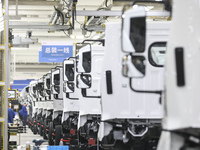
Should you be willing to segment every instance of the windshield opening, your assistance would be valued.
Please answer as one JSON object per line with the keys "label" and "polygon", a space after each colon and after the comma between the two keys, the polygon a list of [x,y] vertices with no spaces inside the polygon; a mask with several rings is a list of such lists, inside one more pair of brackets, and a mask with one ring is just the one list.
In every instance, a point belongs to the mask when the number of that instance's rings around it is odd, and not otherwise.
{"label": "windshield opening", "polygon": [[50,88],[50,78],[46,79],[46,85],[49,90]]}
{"label": "windshield opening", "polygon": [[163,43],[155,43],[151,44],[150,48],[149,49],[149,60],[152,65],[156,67],[163,67],[165,63],[166,46],[166,42],[161,42]]}
{"label": "windshield opening", "polygon": [[60,83],[60,74],[54,74],[54,83],[55,85],[59,85]]}
{"label": "windshield opening", "polygon": [[86,73],[91,72],[91,51],[87,52],[84,52],[83,55],[83,67]]}
{"label": "windshield opening", "polygon": [[146,18],[144,17],[139,17],[135,18],[131,18],[130,27],[130,40],[136,52],[144,52],[145,50],[146,28]]}
{"label": "windshield opening", "polygon": [[66,64],[65,67],[65,74],[69,81],[74,81],[74,64]]}

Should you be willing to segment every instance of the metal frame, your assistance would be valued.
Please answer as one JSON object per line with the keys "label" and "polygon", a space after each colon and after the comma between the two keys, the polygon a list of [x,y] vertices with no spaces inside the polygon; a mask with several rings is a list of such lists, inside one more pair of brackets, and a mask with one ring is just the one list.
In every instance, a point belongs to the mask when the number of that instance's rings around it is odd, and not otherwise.
{"label": "metal frame", "polygon": [[[76,12],[76,16],[114,16],[112,17],[117,16],[121,16],[122,14],[122,12],[120,11],[101,11],[93,10],[95,11],[91,10],[77,10]],[[72,16],[72,12],[69,12],[69,16]]]}
{"label": "metal frame", "polygon": [[[77,10],[76,12],[76,16],[108,16],[113,17],[118,16],[122,16],[122,11],[99,11],[83,10]],[[146,16],[170,16],[170,13],[166,11],[167,12],[163,11],[147,11],[149,12],[145,12],[147,13]],[[73,13],[69,12],[69,15],[72,16],[72,14]]]}
{"label": "metal frame", "polygon": [[[4,124],[3,125],[3,132],[2,132],[4,136],[5,134],[5,122],[0,120],[0,123]],[[3,149],[6,150],[5,147],[5,143],[4,145],[5,141],[8,141],[4,139],[6,138],[3,138]]]}
{"label": "metal frame", "polygon": [[[8,143],[7,125],[8,119],[7,121],[8,111],[8,95],[9,81],[10,73],[9,75],[10,63],[9,65],[10,59],[10,53],[8,37],[9,37],[9,13],[8,9],[9,7],[8,3],[9,4],[8,0],[4,0],[4,9],[3,7],[4,15],[4,44],[0,46],[1,50],[4,50],[4,58],[5,56],[4,65],[5,70],[4,73],[4,82],[1,82],[1,85],[4,86],[4,119],[3,117],[0,121],[4,123],[3,131],[4,133],[3,149],[6,150],[8,149]],[[5,85],[2,85],[3,84]]]}
{"label": "metal frame", "polygon": [[29,24],[31,23],[21,22],[10,22],[9,24],[9,28],[12,29],[19,29],[28,30],[26,29],[31,30],[41,30],[54,31],[69,30],[71,27],[68,25],[50,25],[42,23],[33,23]]}
{"label": "metal frame", "polygon": [[[5,113],[5,94],[4,92],[3,98],[4,103],[3,106],[4,110],[3,108],[3,114],[4,115],[0,116],[0,121],[4,121],[6,117],[4,116],[6,116]],[[0,89],[2,86],[3,90],[4,91],[5,91],[5,85],[0,85]]]}

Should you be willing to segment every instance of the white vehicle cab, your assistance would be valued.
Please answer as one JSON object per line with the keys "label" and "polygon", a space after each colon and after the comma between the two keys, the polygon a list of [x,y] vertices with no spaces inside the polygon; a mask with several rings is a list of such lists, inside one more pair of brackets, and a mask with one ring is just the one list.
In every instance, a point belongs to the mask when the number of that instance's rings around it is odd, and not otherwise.
{"label": "white vehicle cab", "polygon": [[[78,54],[76,56],[76,68],[78,73],[80,73],[76,76],[77,80],[76,78],[77,84],[76,82],[77,87],[81,89],[81,93],[79,98],[80,100],[80,106],[78,123],[79,137],[79,146],[82,148],[95,148],[97,145],[97,135],[99,127],[99,125],[101,117],[101,106],[100,101],[101,97],[100,84],[100,76],[103,63],[104,50],[105,50],[104,46],[98,45],[93,45],[84,43],[88,41],[84,41],[83,43],[75,45],[78,47],[82,47],[79,50]],[[100,42],[104,44],[104,40],[100,41],[94,40],[94,42]]]}
{"label": "white vehicle cab", "polygon": [[79,107],[79,97],[81,90],[76,87],[76,74],[77,76],[76,67],[76,59],[72,57],[71,57],[63,61],[63,82],[64,80],[63,87],[63,100],[64,106],[62,120],[62,130],[63,136],[62,134],[63,140],[63,141],[65,144],[69,144],[71,146],[78,145],[77,127],[78,123]]}
{"label": "white vehicle cab", "polygon": [[[54,145],[54,139],[60,139],[60,132],[60,128],[57,129],[57,126],[58,128],[60,124],[61,125],[63,109],[63,70],[62,66],[58,66],[54,69],[52,69],[51,76],[51,91],[53,98],[53,113],[52,120],[49,124],[48,128],[49,132],[48,135],[48,139],[49,145]],[[56,134],[57,131],[59,134]],[[59,137],[56,137],[57,136]]]}
{"label": "white vehicle cab", "polygon": [[[25,87],[22,91],[20,95],[19,99],[25,99],[25,103],[28,105],[26,106],[28,111],[27,124],[30,129],[31,127],[32,116],[33,110],[32,99],[30,95],[30,86],[29,85]],[[22,102],[21,105],[23,105]]]}
{"label": "white vehicle cab", "polygon": [[43,123],[44,123],[43,126],[44,127],[43,132],[43,138],[46,139],[47,139],[48,131],[48,126],[51,121],[52,121],[53,111],[53,98],[51,94],[51,83],[50,85],[51,77],[51,73],[47,73],[47,74],[43,76],[44,80],[44,86],[45,94],[46,108],[46,112],[45,117]]}
{"label": "white vehicle cab", "polygon": [[[27,124],[29,128],[31,124],[30,123],[31,118],[32,114],[32,105],[31,100],[29,94],[29,86],[27,86],[25,87],[24,88],[21,92],[20,95],[19,100],[18,100],[20,104],[19,103],[19,107],[18,111],[19,109],[18,113],[19,112],[21,108],[24,104],[28,105],[26,106],[28,115],[27,118]],[[21,115],[20,114],[20,119],[22,119]]]}
{"label": "white vehicle cab", "polygon": [[38,128],[38,133],[41,135],[39,136],[43,136],[43,126],[41,126],[45,123],[43,123],[46,113],[46,108],[45,95],[44,86],[44,82],[43,77],[41,78],[37,81],[36,89],[37,91],[37,99],[36,99],[38,102],[38,110],[36,120]]}
{"label": "white vehicle cab", "polygon": [[31,126],[32,126],[31,128],[34,134],[37,134],[37,127],[36,118],[38,114],[37,115],[38,107],[38,103],[36,99],[37,99],[37,95],[36,88],[37,81],[31,81],[29,85],[30,89],[30,94],[29,94],[31,99],[32,105],[32,115]]}
{"label": "white vehicle cab", "polygon": [[146,12],[144,7],[138,6],[136,9],[132,8],[126,11],[123,15],[123,24],[121,28],[121,23],[112,23],[106,24],[106,37],[105,46],[106,48],[102,76],[102,120],[99,132],[99,139],[101,147],[105,149],[124,149],[147,150],[152,150],[156,148],[161,131],[161,120],[163,116],[162,109],[160,102],[161,95],[163,88],[163,72],[164,56],[166,49],[166,44],[169,32],[170,22],[162,21],[156,21],[146,22]]}
{"label": "white vehicle cab", "polygon": [[35,104],[36,100],[36,85],[37,81],[31,81],[29,84],[29,86],[30,90],[29,95],[32,100],[31,99],[32,103],[32,108],[33,106],[32,111],[32,118],[34,118],[37,111],[36,108],[36,102]]}
{"label": "white vehicle cab", "polygon": [[200,19],[200,0],[195,1],[185,0],[184,3],[180,0],[173,0],[172,23],[170,31],[169,41],[167,45],[166,63],[165,78],[165,90],[163,100],[164,107],[163,130],[166,130],[162,134],[159,144],[158,149],[161,150],[200,150],[200,119],[199,108],[200,104],[199,97],[199,81],[200,71],[197,66],[200,62],[200,39],[199,41],[200,33]]}

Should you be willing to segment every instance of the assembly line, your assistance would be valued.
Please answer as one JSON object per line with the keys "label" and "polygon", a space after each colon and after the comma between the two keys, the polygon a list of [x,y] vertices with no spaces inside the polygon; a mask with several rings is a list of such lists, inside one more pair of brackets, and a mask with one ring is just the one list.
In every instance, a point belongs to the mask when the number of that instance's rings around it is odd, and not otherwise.
{"label": "assembly line", "polygon": [[[183,150],[200,150],[200,129],[199,108],[200,102],[198,96],[198,77],[200,72],[196,66],[199,61],[200,53],[199,49],[200,43],[200,19],[200,1],[196,0],[192,1],[188,0],[183,1],[179,0],[167,1],[151,1],[151,3],[158,3],[164,7],[165,11],[157,11],[152,13],[146,10],[145,6],[139,4],[141,1],[136,1],[131,5],[127,5],[123,6],[121,22],[109,22],[105,24],[105,37],[101,39],[87,39],[75,44],[75,53],[73,57],[66,58],[61,65],[52,68],[37,80],[31,81],[29,85],[22,90],[19,100],[21,105],[27,105],[28,111],[27,124],[34,135],[40,135],[41,139],[48,142],[48,146],[68,146],[70,150]],[[149,1],[142,1],[144,3],[149,3]]]}

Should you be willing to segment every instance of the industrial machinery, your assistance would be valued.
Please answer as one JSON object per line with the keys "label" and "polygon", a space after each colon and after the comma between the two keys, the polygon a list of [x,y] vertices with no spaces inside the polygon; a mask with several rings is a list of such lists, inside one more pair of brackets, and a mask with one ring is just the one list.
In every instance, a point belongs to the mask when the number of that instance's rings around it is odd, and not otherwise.
{"label": "industrial machinery", "polygon": [[[48,135],[48,139],[49,145],[54,145],[54,139],[60,139],[60,126],[58,125],[61,125],[63,110],[63,70],[62,66],[58,66],[54,69],[52,69],[51,76],[51,92],[53,95],[53,113],[52,120],[49,124],[48,129],[49,130]],[[57,133],[58,131],[58,135]]]}
{"label": "industrial machinery", "polygon": [[200,29],[199,30],[200,20],[196,18],[200,18],[200,12],[199,1],[193,1],[185,0],[183,4],[181,0],[173,0],[172,23],[170,31],[169,41],[167,45],[166,63],[165,76],[165,90],[162,102],[164,106],[163,131],[159,144],[158,149],[161,150],[195,150],[200,149],[199,140],[200,127],[199,112],[199,107],[200,103],[199,98],[199,91],[198,93],[199,85],[198,83],[200,70],[199,72],[198,67],[194,67],[198,64],[200,55],[199,47],[200,45],[199,41]]}
{"label": "industrial machinery", "polygon": [[[100,76],[103,63],[104,50],[105,50],[104,46],[98,45],[94,45],[88,44],[84,42],[84,43],[77,45],[77,47],[81,47],[79,50],[78,54],[76,56],[76,68],[78,73],[79,73],[76,77],[77,82],[76,84],[78,88],[81,88],[81,93],[79,98],[80,100],[80,106],[78,123],[79,141],[79,146],[84,149],[86,148],[91,149],[96,149],[97,147],[97,135],[99,127],[99,124],[101,120],[101,102],[100,104],[101,94],[100,85],[101,81]],[[84,47],[80,46],[84,44]]]}

